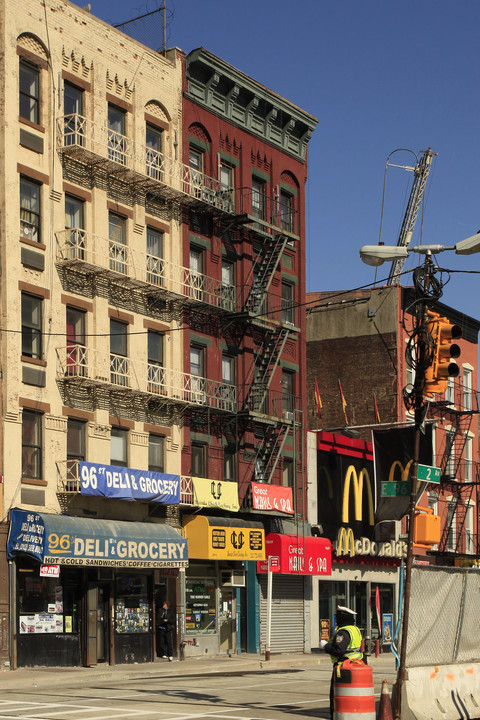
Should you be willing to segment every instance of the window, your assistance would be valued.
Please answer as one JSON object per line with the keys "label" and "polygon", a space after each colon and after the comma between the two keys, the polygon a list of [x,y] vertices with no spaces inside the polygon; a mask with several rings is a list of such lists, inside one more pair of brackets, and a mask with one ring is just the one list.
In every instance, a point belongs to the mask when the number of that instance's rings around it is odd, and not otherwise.
{"label": "window", "polygon": [[78,462],[85,461],[86,457],[85,452],[85,432],[86,422],[72,418],[68,418],[67,423],[67,480],[76,480],[80,477],[79,473]]}
{"label": "window", "polygon": [[128,457],[128,431],[122,428],[112,427],[111,430],[111,465],[114,465],[123,467],[127,467]]}
{"label": "window", "polygon": [[165,277],[165,263],[163,259],[163,244],[164,232],[147,226],[147,281],[155,285],[160,286],[164,285]]}
{"label": "window", "polygon": [[40,201],[41,185],[22,176],[20,178],[20,237],[36,242],[41,242],[41,208]]}
{"label": "window", "polygon": [[115,213],[109,211],[109,263],[110,269],[123,274],[127,274],[127,252],[126,245],[127,241],[126,234],[126,218]]}
{"label": "window", "polygon": [[293,216],[294,218],[294,207],[293,196],[289,194],[282,190],[280,194],[281,225],[281,228],[287,232],[293,233],[294,229]]}
{"label": "window", "polygon": [[42,414],[31,410],[24,409],[22,413],[22,477],[26,477],[34,479],[42,479]]}
{"label": "window", "polygon": [[234,311],[235,309],[235,298],[234,275],[234,267],[232,263],[224,260],[223,259],[221,271],[222,276],[221,297],[221,302],[220,304],[223,309]]}
{"label": "window", "polygon": [[146,173],[151,177],[161,180],[163,175],[162,170],[163,159],[162,152],[162,130],[152,125],[148,124],[146,126]]}
{"label": "window", "polygon": [[472,436],[465,436],[464,455],[464,482],[472,482]]}
{"label": "window", "polygon": [[473,506],[471,505],[466,506],[465,525],[465,553],[469,554],[473,554],[474,550],[474,538],[473,515]]}
{"label": "window", "polygon": [[222,354],[222,382],[230,384],[235,384],[235,362],[234,358],[225,354]]}
{"label": "window", "polygon": [[446,430],[446,443],[445,448],[446,462],[446,466],[445,473],[450,479],[455,477],[455,430]]}
{"label": "window", "polygon": [[111,382],[115,384],[124,386],[128,385],[129,365],[127,355],[127,325],[114,319],[110,319],[110,368]]}
{"label": "window", "polygon": [[205,445],[192,443],[191,450],[191,475],[195,477],[206,477],[206,449]]}
{"label": "window", "polygon": [[189,256],[190,268],[190,296],[197,300],[202,300],[203,296],[202,290],[204,286],[203,263],[203,251],[195,247],[191,247]]}
{"label": "window", "polygon": [[21,298],[22,334],[22,355],[36,359],[42,359],[42,299],[38,297],[30,295],[26,293],[22,293]]}
{"label": "window", "polygon": [[294,326],[294,287],[291,283],[282,282],[281,288],[282,296],[282,323]]}
{"label": "window", "polygon": [[191,384],[192,395],[191,400],[196,403],[205,404],[206,399],[205,394],[204,365],[204,355],[205,351],[203,347],[191,345],[190,350],[190,362]]}
{"label": "window", "polygon": [[236,454],[234,450],[225,447],[224,452],[224,481],[236,481]]}
{"label": "window", "polygon": [[195,148],[191,147],[189,149],[190,184],[190,193],[196,197],[201,197],[201,189],[203,185],[203,152]]}
{"label": "window", "polygon": [[235,388],[235,359],[232,357],[222,353],[222,384],[219,389],[219,408],[222,409],[231,411],[235,410],[235,401],[236,397]]}
{"label": "window", "polygon": [[153,472],[164,473],[164,437],[151,434],[149,435],[148,458],[148,469]]}
{"label": "window", "polygon": [[220,182],[221,204],[222,209],[228,212],[234,212],[235,207],[234,186],[234,168],[230,165],[224,162],[221,162],[220,167]]}
{"label": "window", "polygon": [[84,129],[85,118],[83,117],[84,111],[84,93],[82,89],[65,81],[64,86],[64,145],[84,145]]}
{"label": "window", "polygon": [[25,60],[22,57],[19,62],[19,88],[20,92],[19,101],[19,113],[20,117],[36,124],[40,123],[40,72],[38,68]]}
{"label": "window", "polygon": [[149,390],[157,392],[160,392],[164,386],[165,382],[163,367],[163,343],[164,337],[161,333],[150,330],[148,332],[148,380]]}
{"label": "window", "polygon": [[294,478],[293,476],[294,464],[292,459],[288,458],[283,458],[283,465],[282,482],[283,486],[288,487],[293,487],[293,482]]}
{"label": "window", "polygon": [[73,196],[65,194],[65,229],[72,231],[66,234],[66,243],[68,246],[65,251],[69,259],[84,259],[86,243],[86,238],[84,228],[84,201]]}
{"label": "window", "polygon": [[87,355],[85,345],[85,337],[86,315],[85,311],[73,307],[67,306],[66,313],[67,349],[67,374],[86,376],[87,368]]}
{"label": "window", "polygon": [[126,114],[122,109],[110,104],[108,106],[108,158],[116,162],[125,165],[126,163],[127,139],[125,136],[126,120]]}
{"label": "window", "polygon": [[448,532],[447,541],[447,550],[451,551],[455,551],[456,547],[456,503],[453,499],[453,501],[448,501],[447,506],[447,528]]}
{"label": "window", "polygon": [[252,215],[260,219],[265,219],[265,183],[257,178],[254,177],[252,181]]}
{"label": "window", "polygon": [[284,419],[293,420],[294,402],[294,388],[295,374],[289,371],[282,370],[282,411]]}
{"label": "window", "polygon": [[463,408],[468,411],[472,410],[472,372],[470,369],[463,367]]}
{"label": "window", "polygon": [[447,385],[444,398],[446,402],[448,402],[452,404],[454,404],[454,390],[455,386],[453,377],[448,377],[447,381]]}

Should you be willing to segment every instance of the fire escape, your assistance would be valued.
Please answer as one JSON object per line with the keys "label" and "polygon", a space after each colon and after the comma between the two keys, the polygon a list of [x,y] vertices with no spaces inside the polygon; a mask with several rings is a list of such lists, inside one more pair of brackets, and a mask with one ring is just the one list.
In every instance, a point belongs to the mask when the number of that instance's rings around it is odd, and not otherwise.
{"label": "fire escape", "polygon": [[430,404],[429,414],[431,418],[440,419],[446,427],[445,450],[436,457],[435,465],[441,468],[441,484],[444,491],[448,492],[449,496],[446,521],[443,525],[442,534],[438,549],[439,554],[452,553],[463,553],[467,551],[476,555],[479,551],[478,536],[466,537],[473,530],[467,527],[467,509],[476,505],[478,491],[480,484],[480,475],[478,463],[473,462],[471,456],[466,456],[465,451],[473,418],[479,412],[478,401],[478,394],[458,383],[450,398],[439,401]]}

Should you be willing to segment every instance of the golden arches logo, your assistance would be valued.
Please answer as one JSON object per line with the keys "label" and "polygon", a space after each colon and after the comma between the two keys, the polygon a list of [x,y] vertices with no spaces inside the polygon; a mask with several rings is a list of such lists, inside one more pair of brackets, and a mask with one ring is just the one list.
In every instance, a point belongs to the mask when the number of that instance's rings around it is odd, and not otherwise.
{"label": "golden arches logo", "polygon": [[401,477],[401,481],[407,481],[409,477],[410,470],[413,460],[410,460],[404,468],[400,461],[396,460],[391,465],[389,473],[388,482],[393,482],[395,475],[396,468],[398,467],[400,471]]}
{"label": "golden arches logo", "polygon": [[338,532],[337,538],[336,553],[337,556],[344,555],[350,555],[352,558],[355,554],[355,542],[353,532],[354,531],[350,528],[341,527]]}
{"label": "golden arches logo", "polygon": [[362,521],[362,510],[363,488],[365,482],[366,489],[368,496],[369,518],[369,523],[372,527],[374,523],[373,496],[372,491],[371,480],[368,471],[363,467],[358,475],[356,469],[353,465],[350,465],[345,476],[343,497],[342,522],[348,525],[349,519],[349,502],[350,482],[353,478],[355,515],[355,521]]}
{"label": "golden arches logo", "polygon": [[327,467],[326,467],[322,465],[318,468],[318,478],[319,480],[322,473],[322,471],[325,476],[327,481],[328,487],[328,497],[329,499],[333,499],[333,486],[331,476],[329,471]]}

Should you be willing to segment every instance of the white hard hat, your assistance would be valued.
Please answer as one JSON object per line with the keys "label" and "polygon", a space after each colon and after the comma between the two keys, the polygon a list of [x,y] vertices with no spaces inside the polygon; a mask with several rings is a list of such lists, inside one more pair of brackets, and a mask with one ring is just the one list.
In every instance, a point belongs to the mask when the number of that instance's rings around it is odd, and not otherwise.
{"label": "white hard hat", "polygon": [[345,613],[354,616],[356,616],[357,613],[349,608],[344,606],[337,606],[337,613]]}

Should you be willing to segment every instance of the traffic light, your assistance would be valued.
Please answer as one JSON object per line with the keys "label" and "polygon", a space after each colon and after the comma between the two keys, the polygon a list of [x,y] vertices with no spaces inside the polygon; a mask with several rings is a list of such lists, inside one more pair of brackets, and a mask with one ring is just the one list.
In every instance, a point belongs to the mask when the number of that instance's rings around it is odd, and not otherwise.
{"label": "traffic light", "polygon": [[430,366],[426,369],[423,396],[435,393],[444,393],[447,387],[449,377],[457,377],[459,373],[459,368],[456,362],[452,362],[452,358],[459,358],[461,351],[459,345],[451,341],[461,338],[462,334],[460,326],[452,324],[446,317],[442,317],[437,313],[427,311],[427,329],[431,340],[432,360]]}

